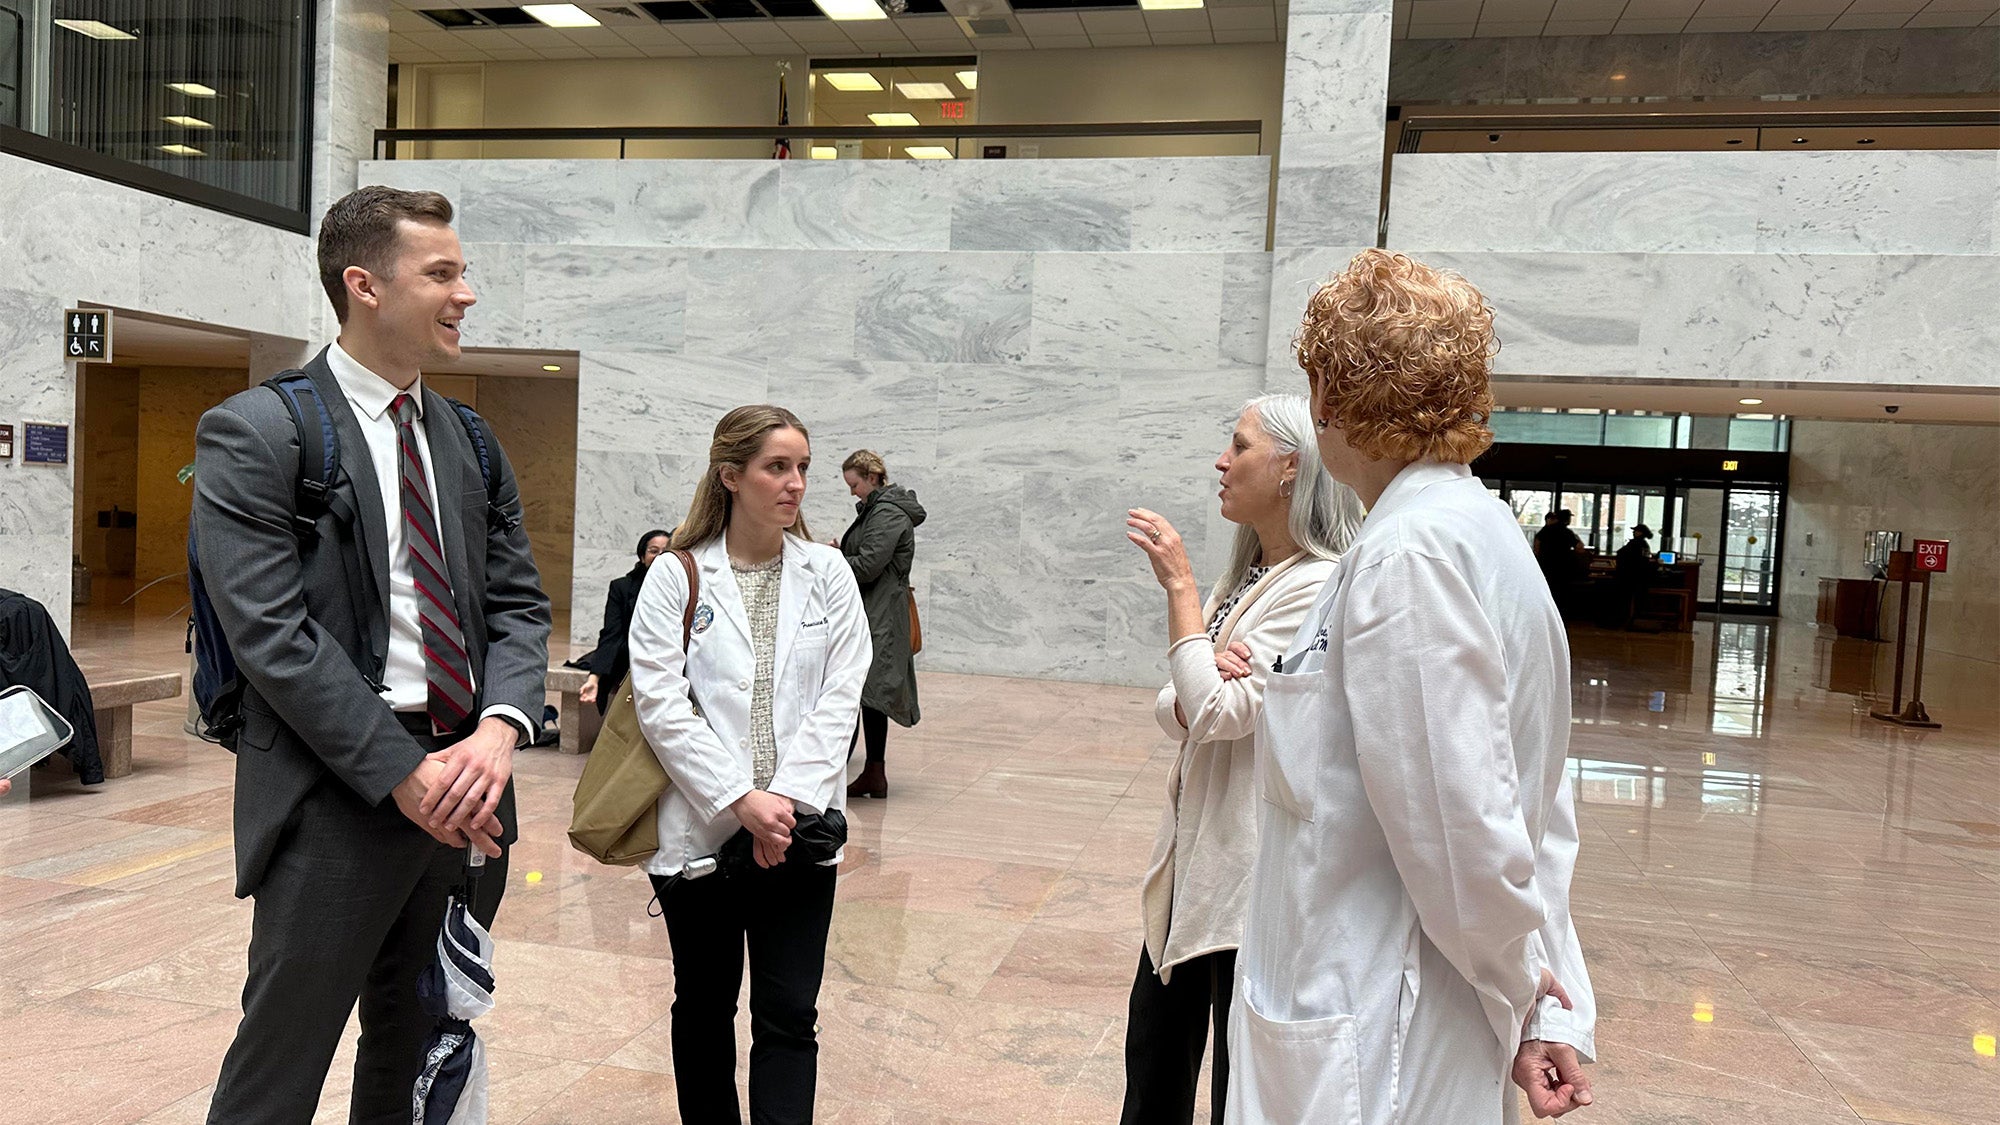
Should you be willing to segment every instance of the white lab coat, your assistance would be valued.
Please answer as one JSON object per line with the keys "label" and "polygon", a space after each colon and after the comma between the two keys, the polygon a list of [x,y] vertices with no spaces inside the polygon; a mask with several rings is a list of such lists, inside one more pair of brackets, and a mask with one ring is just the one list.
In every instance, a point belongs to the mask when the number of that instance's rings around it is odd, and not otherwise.
{"label": "white lab coat", "polygon": [[[658,805],[659,850],[645,865],[650,874],[673,875],[692,859],[713,854],[742,826],[728,807],[754,787],[750,726],[756,660],[747,614],[721,537],[693,550],[699,577],[699,597],[689,652],[683,654],[681,637],[688,585],[682,564],[667,556],[650,568],[633,611],[629,634],[630,672],[639,724],[672,782]],[[773,731],[777,747],[777,771],[767,791],[792,799],[803,812],[845,808],[846,761],[873,648],[852,570],[837,549],[786,536],[774,668]]]}
{"label": "white lab coat", "polygon": [[[1519,1041],[1530,1037],[1566,1042],[1593,1056],[1594,1001],[1567,907],[1578,836],[1565,768],[1570,709],[1568,649],[1563,625],[1512,514],[1464,466],[1422,462],[1405,469],[1383,493],[1267,687],[1258,740],[1260,835],[1232,1018],[1228,1120],[1245,1125],[1488,1125],[1518,1118],[1509,1071]],[[1576,1010],[1534,1001],[1539,972],[1546,965],[1569,991]]]}

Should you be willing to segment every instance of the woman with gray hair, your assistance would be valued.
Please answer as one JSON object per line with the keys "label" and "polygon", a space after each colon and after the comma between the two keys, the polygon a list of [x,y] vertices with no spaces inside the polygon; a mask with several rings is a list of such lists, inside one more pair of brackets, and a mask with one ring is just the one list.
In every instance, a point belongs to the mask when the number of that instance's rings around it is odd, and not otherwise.
{"label": "woman with gray hair", "polygon": [[1321,465],[1307,402],[1301,395],[1267,395],[1244,405],[1226,449],[1217,460],[1221,515],[1238,526],[1228,568],[1210,591],[1205,607],[1181,538],[1166,518],[1142,507],[1128,513],[1128,538],[1146,554],[1168,598],[1169,683],[1159,694],[1155,718],[1181,748],[1169,779],[1165,812],[1142,894],[1145,942],[1130,999],[1122,1125],[1192,1125],[1198,1076],[1211,1022],[1215,1030],[1211,1086],[1212,1120],[1221,1122],[1228,1083],[1227,1021],[1256,845],[1254,738],[1271,661],[1290,643],[1363,520],[1356,494],[1330,478]]}

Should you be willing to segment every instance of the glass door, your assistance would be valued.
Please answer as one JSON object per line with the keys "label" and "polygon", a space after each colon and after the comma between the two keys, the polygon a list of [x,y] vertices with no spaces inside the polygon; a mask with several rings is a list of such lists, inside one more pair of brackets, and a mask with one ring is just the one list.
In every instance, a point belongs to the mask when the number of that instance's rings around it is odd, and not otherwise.
{"label": "glass door", "polygon": [[1777,608],[1777,560],[1782,495],[1776,487],[1730,487],[1725,490],[1725,515],[1722,558],[1719,573],[1719,608],[1725,612],[1775,613]]}

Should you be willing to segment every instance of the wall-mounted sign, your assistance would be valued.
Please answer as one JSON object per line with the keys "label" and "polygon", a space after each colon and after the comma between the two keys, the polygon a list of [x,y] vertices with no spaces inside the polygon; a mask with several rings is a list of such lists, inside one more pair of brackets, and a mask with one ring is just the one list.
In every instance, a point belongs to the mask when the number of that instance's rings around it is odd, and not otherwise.
{"label": "wall-mounted sign", "polygon": [[963,120],[966,115],[966,104],[962,101],[948,101],[940,103],[939,107],[942,117],[947,120]]}
{"label": "wall-mounted sign", "polygon": [[1007,157],[1007,146],[1003,144],[983,146],[983,159],[1003,159]]}
{"label": "wall-mounted sign", "polygon": [[30,422],[24,422],[22,426],[23,464],[66,465],[69,460],[69,427],[65,425]]}
{"label": "wall-mounted sign", "polygon": [[112,342],[112,312],[101,309],[69,309],[64,312],[64,353],[66,358],[82,362],[110,363],[113,359]]}
{"label": "wall-mounted sign", "polygon": [[1914,544],[1914,554],[1917,568],[1924,572],[1936,574],[1946,573],[1948,561],[1949,541],[1939,540],[1915,539]]}
{"label": "wall-mounted sign", "polygon": [[1725,472],[1734,472],[1738,470],[1740,463],[1736,460],[1724,460],[1721,464],[1721,470]]}
{"label": "wall-mounted sign", "polygon": [[11,460],[13,456],[14,436],[14,427],[10,424],[0,424],[0,461]]}

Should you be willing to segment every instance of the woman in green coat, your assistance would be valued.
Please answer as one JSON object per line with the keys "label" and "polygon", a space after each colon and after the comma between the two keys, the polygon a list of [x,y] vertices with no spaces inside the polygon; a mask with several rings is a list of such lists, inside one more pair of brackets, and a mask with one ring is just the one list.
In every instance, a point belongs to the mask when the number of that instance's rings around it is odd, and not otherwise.
{"label": "woman in green coat", "polygon": [[910,728],[920,720],[912,651],[908,582],[915,550],[915,529],[927,516],[912,491],[888,482],[886,465],[877,453],[859,449],[843,462],[843,477],[857,501],[857,516],[838,543],[856,578],[872,634],[874,656],[861,700],[861,733],[866,743],[866,768],[848,788],[848,797],[885,798],[888,791],[884,762],[888,720]]}

